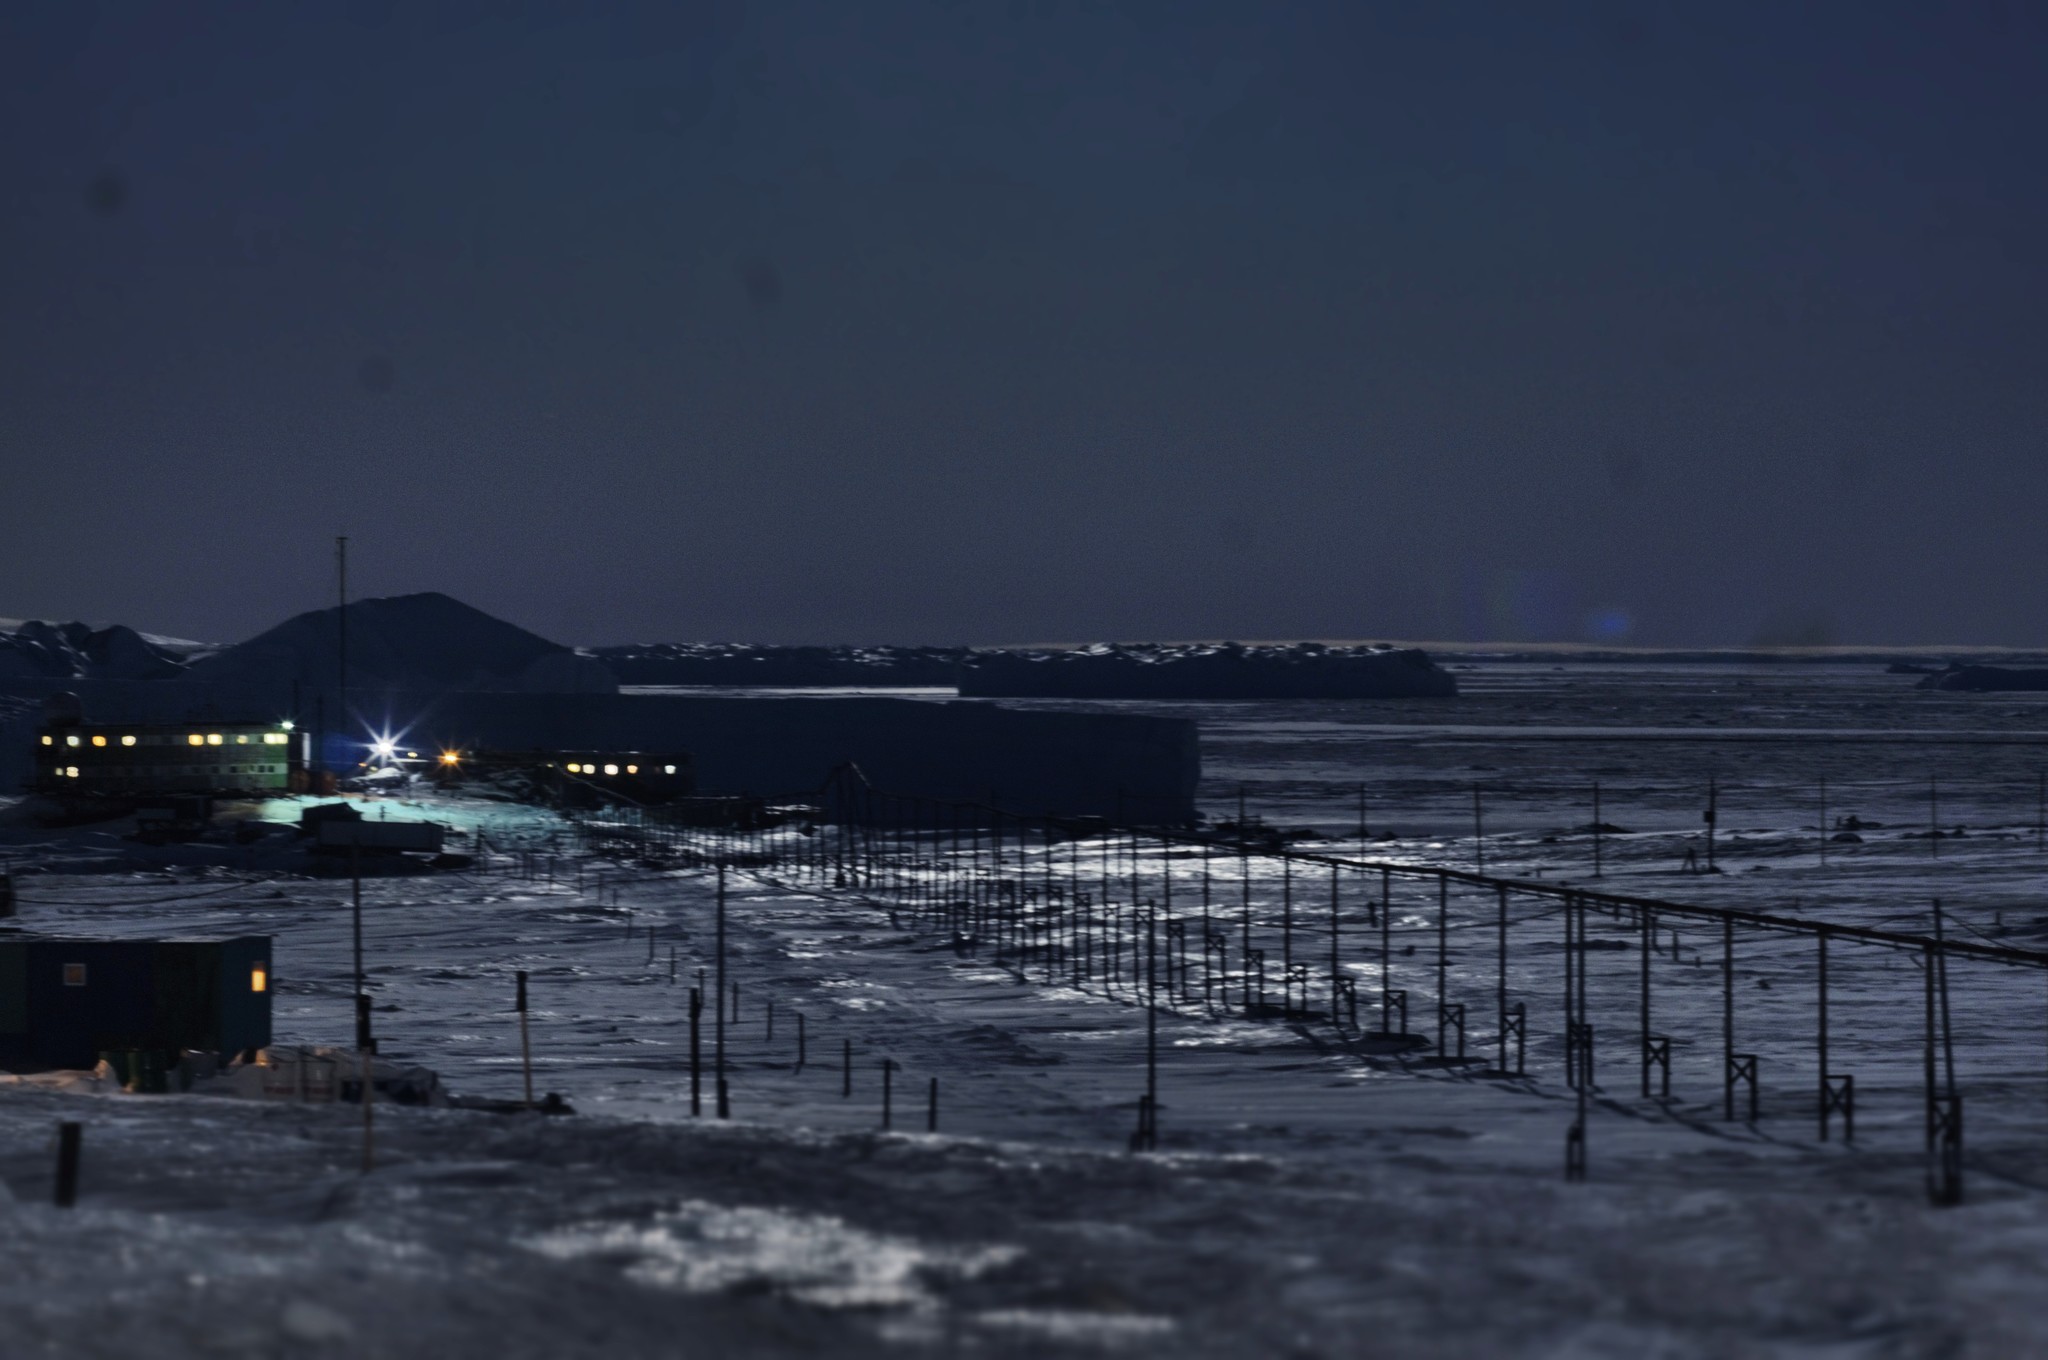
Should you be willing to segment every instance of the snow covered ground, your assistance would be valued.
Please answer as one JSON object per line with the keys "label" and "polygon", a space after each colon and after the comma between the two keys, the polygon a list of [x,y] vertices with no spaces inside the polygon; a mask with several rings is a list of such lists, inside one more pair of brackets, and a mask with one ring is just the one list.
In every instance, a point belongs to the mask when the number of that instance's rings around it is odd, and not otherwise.
{"label": "snow covered ground", "polygon": [[[1761,1055],[1763,1121],[1721,1120],[1719,939],[1681,925],[1678,955],[1654,958],[1658,1028],[1674,1036],[1674,1101],[1641,1100],[1634,1057],[1640,958],[1626,929],[1595,919],[1589,990],[1600,1065],[1585,1185],[1560,1178],[1571,1101],[1560,1075],[1561,918],[1539,897],[1514,901],[1509,986],[1531,1015],[1527,1078],[1359,1049],[1326,1023],[1244,1019],[1201,1002],[1200,956],[1160,1027],[1161,1153],[1127,1153],[1145,1052],[1139,990],[1037,955],[1025,965],[784,870],[730,880],[732,1122],[689,1115],[687,984],[710,961],[711,877],[582,859],[548,815],[465,798],[389,808],[484,830],[500,854],[489,871],[366,881],[366,947],[383,1050],[434,1067],[457,1093],[511,1098],[521,1089],[512,972],[531,973],[536,1084],[576,1105],[570,1118],[379,1108],[379,1170],[362,1177],[357,1109],[0,1088],[1,1302],[19,1354],[651,1354],[1112,1351],[1191,1354],[1997,1356],[2047,1354],[2048,980],[2039,971],[1955,964],[1957,1067],[1970,1118],[1967,1203],[1933,1210],[1923,1190],[1919,973],[1896,952],[1838,947],[1831,1000],[1835,1069],[1857,1075],[1858,1146],[1815,1141],[1811,943],[1745,935],[1737,961],[1739,1047]],[[1471,787],[1481,785],[1488,869],[1530,879],[1590,881],[1590,782],[1602,780],[1604,888],[1917,931],[1938,894],[1959,930],[2030,948],[2043,937],[2031,778],[2048,751],[2048,706],[2026,696],[1915,696],[1898,679],[1853,672],[1518,667],[1461,675],[1462,697],[1425,705],[1172,705],[1203,720],[1211,816],[1252,813],[1323,834],[1304,849],[1471,867]],[[20,874],[21,928],[44,934],[275,933],[279,1042],[341,1042],[350,1031],[347,880],[295,875],[278,847],[141,849],[104,830],[11,827],[0,849]],[[1389,959],[1366,917],[1377,874],[1339,875],[1339,961],[1368,1003],[1390,964],[1416,1029],[1434,1037],[1437,898],[1431,885],[1397,887]],[[1235,935],[1249,878],[1255,930],[1277,962],[1288,891],[1318,998],[1328,958],[1328,878],[1288,883],[1277,860],[1210,860],[1211,924]],[[1466,893],[1453,900],[1446,997],[1467,1003],[1475,1053],[1493,1055],[1494,904]],[[1158,901],[1169,861],[1153,848],[1122,856],[1099,840],[1009,851],[1011,876],[1042,883],[1046,869]],[[81,1207],[47,1207],[51,1128],[61,1118],[87,1125]],[[1719,876],[1678,873],[1712,773],[1723,792]],[[1834,814],[1885,824],[1819,858],[1817,783],[1826,774]],[[1202,854],[1171,858],[1175,915],[1198,916]],[[1924,837],[1929,772],[1955,839]],[[882,1060],[893,1061],[894,1132],[880,1132]],[[939,1134],[923,1133],[930,1079],[939,1080]],[[1357,841],[1357,785],[1365,784],[1371,842]]]}

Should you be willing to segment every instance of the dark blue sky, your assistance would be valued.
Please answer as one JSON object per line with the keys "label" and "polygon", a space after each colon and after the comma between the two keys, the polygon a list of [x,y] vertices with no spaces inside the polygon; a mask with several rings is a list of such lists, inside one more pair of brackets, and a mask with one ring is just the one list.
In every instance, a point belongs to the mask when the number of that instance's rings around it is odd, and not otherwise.
{"label": "dark blue sky", "polygon": [[0,614],[109,618],[184,635],[236,639],[329,595],[332,534],[351,533],[363,592],[440,589],[568,642],[695,638],[973,642],[1201,636],[2044,643],[2048,272],[2048,17],[2024,4],[1687,5],[1036,3],[156,5],[17,0],[0,11],[0,445],[6,459]]}

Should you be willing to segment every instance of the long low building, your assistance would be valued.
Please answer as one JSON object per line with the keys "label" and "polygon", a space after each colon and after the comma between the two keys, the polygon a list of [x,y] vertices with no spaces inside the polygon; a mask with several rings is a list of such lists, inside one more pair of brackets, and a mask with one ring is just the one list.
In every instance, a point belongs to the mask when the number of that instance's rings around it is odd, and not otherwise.
{"label": "long low building", "polygon": [[1200,767],[1197,731],[1193,721],[1144,715],[1013,709],[990,704],[865,697],[747,697],[647,694],[561,696],[487,693],[430,696],[380,695],[378,708],[406,727],[409,741],[457,749],[653,749],[690,752],[697,794],[796,797],[822,789],[837,767],[851,761],[881,790],[944,799],[992,803],[1008,811],[1122,818],[1156,825],[1192,822]]}

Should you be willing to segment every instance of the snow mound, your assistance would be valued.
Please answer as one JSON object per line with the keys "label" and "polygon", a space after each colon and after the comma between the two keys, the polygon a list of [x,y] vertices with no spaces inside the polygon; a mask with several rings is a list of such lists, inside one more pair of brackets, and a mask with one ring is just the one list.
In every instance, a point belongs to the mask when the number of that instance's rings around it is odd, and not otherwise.
{"label": "snow mound", "polygon": [[[349,687],[435,691],[514,691],[544,693],[613,693],[618,685],[601,662],[436,592],[352,601],[346,608]],[[303,613],[251,639],[196,662],[187,672],[193,680],[273,688],[299,683],[319,690],[333,684],[339,671],[342,610],[338,607]]]}

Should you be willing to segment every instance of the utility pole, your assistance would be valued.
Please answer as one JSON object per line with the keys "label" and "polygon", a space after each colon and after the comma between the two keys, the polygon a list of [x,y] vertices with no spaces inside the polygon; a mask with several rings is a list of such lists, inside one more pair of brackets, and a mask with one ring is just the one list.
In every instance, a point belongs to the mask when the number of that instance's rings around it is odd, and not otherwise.
{"label": "utility pole", "polygon": [[[348,600],[347,572],[347,535],[341,535],[336,538],[338,612],[338,632],[337,719],[346,727],[347,722],[348,654],[347,606]],[[325,751],[321,751],[321,762],[324,769]]]}

